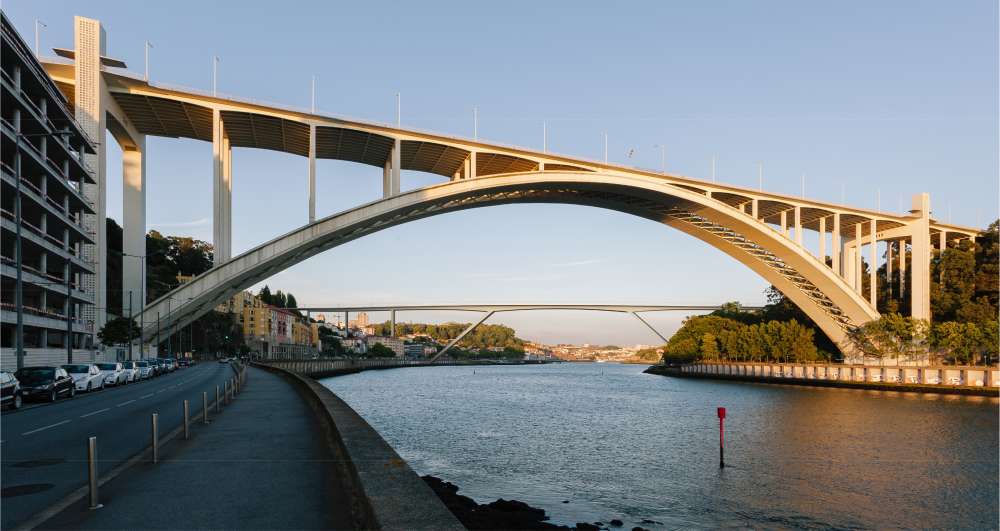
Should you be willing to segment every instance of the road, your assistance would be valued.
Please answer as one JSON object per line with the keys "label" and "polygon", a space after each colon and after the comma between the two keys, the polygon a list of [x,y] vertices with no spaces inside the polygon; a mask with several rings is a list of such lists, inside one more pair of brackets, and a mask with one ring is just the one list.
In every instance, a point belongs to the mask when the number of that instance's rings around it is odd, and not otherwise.
{"label": "road", "polygon": [[151,413],[158,413],[159,432],[161,437],[183,423],[182,400],[189,400],[192,418],[202,409],[202,392],[208,392],[210,404],[214,399],[216,386],[221,386],[235,374],[227,363],[204,362],[151,380],[85,394],[79,393],[74,398],[0,414],[0,463],[2,486],[2,514],[0,528],[9,529],[59,500],[74,490],[86,484],[86,450],[88,437],[97,436],[99,473],[103,474],[149,446],[151,438]]}

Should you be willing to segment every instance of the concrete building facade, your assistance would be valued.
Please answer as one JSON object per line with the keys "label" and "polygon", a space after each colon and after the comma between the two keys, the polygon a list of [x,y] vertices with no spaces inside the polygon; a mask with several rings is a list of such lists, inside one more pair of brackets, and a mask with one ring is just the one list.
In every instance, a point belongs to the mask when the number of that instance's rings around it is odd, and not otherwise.
{"label": "concrete building facade", "polygon": [[0,261],[0,340],[2,344],[1,368],[14,371],[19,365],[48,365],[95,360],[94,342],[95,324],[91,318],[97,297],[93,282],[97,270],[86,250],[97,240],[92,226],[86,221],[95,214],[95,201],[85,192],[96,183],[91,159],[98,150],[85,128],[75,119],[72,107],[7,18],[2,14],[2,38],[0,126],[2,130],[0,165],[2,169]]}

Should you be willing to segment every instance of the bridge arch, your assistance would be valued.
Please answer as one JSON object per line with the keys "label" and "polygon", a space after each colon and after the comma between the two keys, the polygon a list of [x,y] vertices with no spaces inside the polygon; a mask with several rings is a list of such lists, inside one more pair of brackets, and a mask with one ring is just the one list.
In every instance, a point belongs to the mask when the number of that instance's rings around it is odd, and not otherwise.
{"label": "bridge arch", "polygon": [[[699,239],[735,258],[786,294],[838,345],[844,344],[846,330],[878,317],[876,310],[829,267],[765,223],[732,206],[682,186],[651,176],[582,171],[528,171],[453,181],[402,193],[323,218],[258,246],[219,265],[150,303],[144,311],[147,316],[159,315],[161,327],[184,326],[239,291],[319,253],[380,230],[433,215],[486,206],[517,203],[564,203],[607,208],[660,222]],[[147,318],[143,336],[151,340],[156,330],[155,321]]]}

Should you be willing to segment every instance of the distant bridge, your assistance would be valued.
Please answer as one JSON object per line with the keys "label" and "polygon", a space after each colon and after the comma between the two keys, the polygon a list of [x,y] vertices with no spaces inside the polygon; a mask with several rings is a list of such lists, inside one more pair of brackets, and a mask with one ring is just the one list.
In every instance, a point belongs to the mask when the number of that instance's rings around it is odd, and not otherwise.
{"label": "distant bridge", "polygon": [[[521,311],[550,310],[597,311],[631,314],[665,342],[669,340],[657,331],[651,324],[641,317],[639,313],[671,311],[716,311],[724,306],[698,305],[631,305],[597,304],[468,304],[464,305],[418,305],[370,306],[305,307],[289,308],[289,310],[303,312],[307,314],[323,312],[330,313],[343,313],[345,328],[349,325],[349,312],[390,312],[390,336],[396,336],[396,312],[409,311],[467,311],[485,313],[483,317],[466,328],[430,360],[436,360],[455,345],[468,334],[496,313]],[[763,307],[747,306],[740,306],[740,310],[759,311]]]}
{"label": "distant bridge", "polygon": [[[930,262],[935,244],[939,250],[976,235],[978,230],[932,220],[929,194],[916,194],[908,214],[890,213],[735,186],[586,159],[420,131],[403,127],[330,117],[313,112],[154,83],[124,70],[125,63],[105,56],[103,29],[98,21],[77,16],[75,50],[56,50],[64,59],[45,59],[45,67],[66,96],[83,128],[99,142],[99,154],[85,156],[98,171],[97,185],[84,185],[84,194],[96,203],[98,214],[86,222],[98,235],[97,249],[83,249],[97,264],[97,274],[84,285],[94,286],[96,307],[87,309],[98,328],[105,322],[105,135],[109,131],[123,148],[123,246],[125,255],[142,258],[123,262],[123,290],[144,294],[145,212],[145,135],[199,139],[213,144],[213,210],[216,267],[145,306],[143,338],[153,338],[155,316],[166,326],[187,324],[237,292],[324,251],[383,229],[426,217],[478,207],[516,203],[566,203],[610,209],[660,222],[708,243],[753,270],[794,302],[838,345],[845,345],[846,331],[878,317],[876,298],[882,242],[893,296],[910,305],[913,317],[930,319]],[[298,155],[308,159],[307,224],[233,258],[231,254],[231,147],[268,149]],[[315,217],[316,159],[345,160],[381,168],[384,198],[319,220]],[[441,175],[448,182],[400,193],[400,171],[405,169]],[[818,249],[809,249],[803,244],[806,231],[818,234]],[[286,187],[290,176],[278,175],[274,179]],[[901,274],[893,287],[893,267]]]}

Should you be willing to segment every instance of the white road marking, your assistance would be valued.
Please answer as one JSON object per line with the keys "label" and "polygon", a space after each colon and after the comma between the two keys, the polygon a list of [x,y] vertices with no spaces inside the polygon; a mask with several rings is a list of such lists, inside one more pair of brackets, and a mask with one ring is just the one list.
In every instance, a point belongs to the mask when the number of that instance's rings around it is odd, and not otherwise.
{"label": "white road marking", "polygon": [[100,410],[99,410],[83,415],[80,416],[80,418],[84,418],[97,414],[108,411],[110,408],[105,408]]}
{"label": "white road marking", "polygon": [[70,422],[70,420],[66,420],[39,428],[22,433],[22,436],[26,436],[32,434],[48,429],[62,425]]}
{"label": "white road marking", "polygon": [[157,390],[156,394],[162,393],[168,390],[166,389],[162,389],[158,391]]}
{"label": "white road marking", "polygon": [[122,407],[136,401],[137,400],[133,399],[122,403],[115,407]]}
{"label": "white road marking", "polygon": [[150,397],[154,395],[154,393],[149,393],[151,394],[144,395],[140,397],[140,399],[144,399]]}

